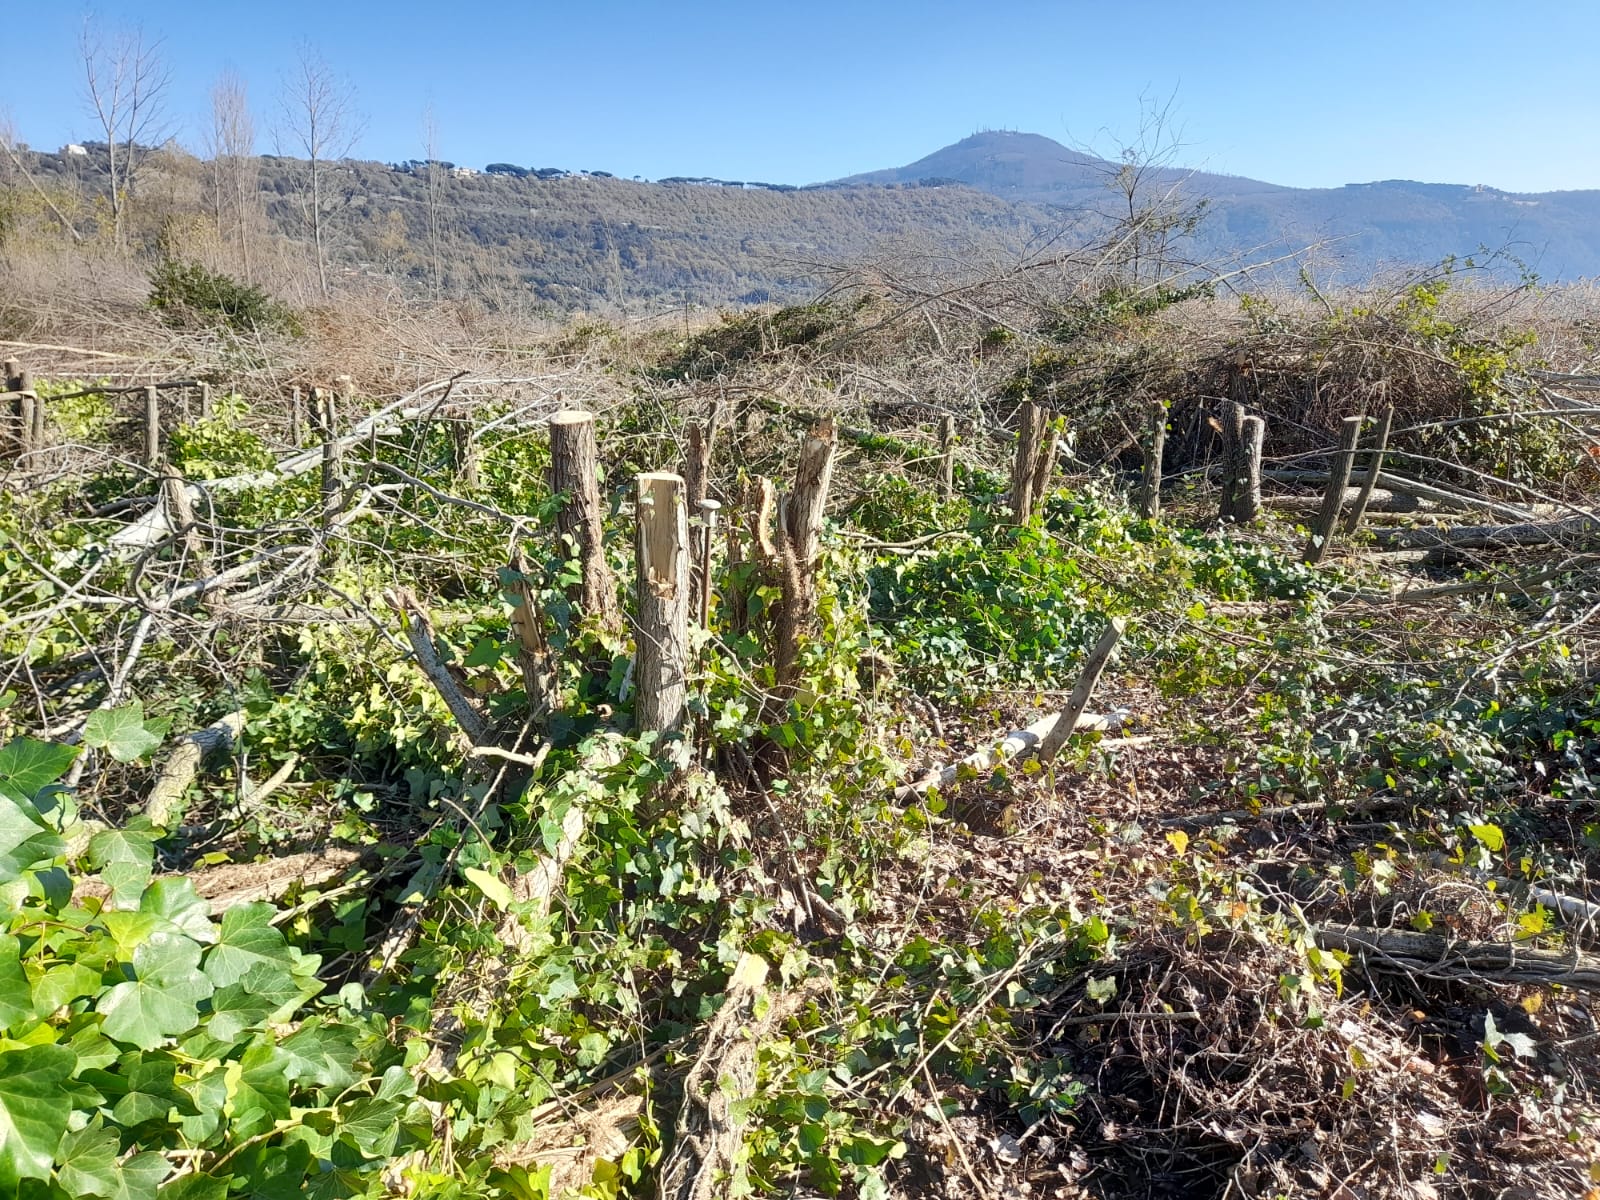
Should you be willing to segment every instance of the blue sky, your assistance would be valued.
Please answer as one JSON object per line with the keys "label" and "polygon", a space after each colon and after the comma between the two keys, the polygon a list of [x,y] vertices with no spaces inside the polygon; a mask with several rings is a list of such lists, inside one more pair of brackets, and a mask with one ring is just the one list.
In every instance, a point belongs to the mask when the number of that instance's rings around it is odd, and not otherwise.
{"label": "blue sky", "polygon": [[[1188,165],[1308,187],[1399,177],[1534,190],[1600,187],[1600,98],[1592,58],[1600,39],[1600,3],[1590,0],[1345,3],[1124,0],[1120,3],[706,3],[423,3],[418,0],[104,1],[91,9],[102,26],[137,23],[163,39],[173,74],[168,103],[179,140],[197,146],[213,77],[227,66],[246,79],[267,151],[282,77],[304,38],[353,82],[367,124],[356,154],[386,160],[423,156],[423,110],[433,105],[441,157],[472,166],[497,161],[658,177],[675,173],[800,184],[908,162],[980,128],[1015,128],[1105,149],[1136,126],[1141,96],[1175,97]],[[0,104],[22,139],[45,149],[93,135],[80,95],[76,40],[86,9],[61,0],[0,0],[7,48],[24,47],[28,71],[0,78]]]}

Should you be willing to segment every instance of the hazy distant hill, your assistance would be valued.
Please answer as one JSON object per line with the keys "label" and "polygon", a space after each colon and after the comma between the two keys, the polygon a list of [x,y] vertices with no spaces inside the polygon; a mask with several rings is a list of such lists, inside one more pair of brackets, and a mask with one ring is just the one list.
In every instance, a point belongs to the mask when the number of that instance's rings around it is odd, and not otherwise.
{"label": "hazy distant hill", "polygon": [[[474,294],[496,304],[533,303],[568,309],[608,306],[722,305],[802,298],[824,278],[818,265],[923,254],[962,264],[1012,261],[1032,242],[1064,228],[1093,233],[1093,213],[1114,207],[1107,186],[1118,166],[1026,133],[981,133],[901,167],[808,187],[685,178],[649,182],[496,163],[491,170],[434,169],[443,237],[438,262],[446,295]],[[1238,177],[1167,169],[1150,175],[1149,185],[1212,202],[1193,257],[1219,260],[1245,252],[1259,261],[1324,240],[1319,263],[1355,280],[1384,264],[1423,264],[1507,245],[1548,279],[1600,275],[1600,191],[1515,195],[1484,187],[1390,181],[1328,189],[1296,189]],[[428,164],[348,161],[331,168],[329,238],[337,273],[403,278],[419,289],[432,286],[435,255],[428,232]],[[175,215],[202,224],[208,211],[206,165],[179,151],[153,156],[134,203],[147,222],[143,240],[154,244]],[[103,218],[104,147],[89,143],[70,154],[29,154],[30,170],[43,186],[55,190],[86,234]],[[262,156],[258,180],[268,225],[280,240],[306,237],[300,191],[306,165],[296,159]],[[0,191],[9,186],[18,212],[33,204],[32,191],[0,169]]]}
{"label": "hazy distant hill", "polygon": [[[1549,279],[1600,276],[1600,190],[1515,195],[1491,187],[1392,180],[1326,189],[1297,189],[1245,178],[1168,168],[1153,173],[1151,183],[1210,200],[1214,209],[1198,235],[1207,251],[1218,254],[1263,246],[1262,255],[1329,239],[1327,255],[1337,257],[1346,276],[1363,277],[1380,265],[1434,262],[1448,254],[1469,255],[1482,246],[1507,247]],[[829,186],[848,188],[935,179],[952,180],[1015,202],[1069,208],[1104,207],[1107,184],[1118,165],[1072,150],[1040,134],[984,131],[905,166],[848,177]]]}

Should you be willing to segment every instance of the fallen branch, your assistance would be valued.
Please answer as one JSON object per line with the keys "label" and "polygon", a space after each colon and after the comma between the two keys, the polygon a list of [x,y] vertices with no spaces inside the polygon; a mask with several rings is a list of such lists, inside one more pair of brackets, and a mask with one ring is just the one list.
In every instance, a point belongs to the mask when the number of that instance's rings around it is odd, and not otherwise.
{"label": "fallen branch", "polygon": [[765,985],[768,968],[764,958],[746,953],[736,965],[722,1005],[707,1028],[702,1048],[684,1079],[682,1103],[674,1127],[672,1145],[663,1163],[656,1195],[663,1200],[714,1200],[746,1192],[746,1157],[742,1150],[746,1102],[756,1094],[756,1056],[765,1035],[780,1021],[798,1009],[806,994],[804,989],[771,998],[763,1012],[758,1002],[768,995]]}
{"label": "fallen branch", "polygon": [[440,658],[434,643],[434,630],[425,610],[416,596],[406,588],[385,590],[384,599],[402,619],[406,635],[418,665],[445,702],[463,733],[475,747],[489,741],[489,724],[467,698]]}
{"label": "fallen branch", "polygon": [[1600,991],[1600,958],[1577,952],[1562,953],[1528,948],[1512,944],[1458,941],[1437,934],[1347,926],[1321,928],[1313,931],[1317,945],[1324,950],[1338,950],[1355,956],[1364,968],[1447,979],[1472,979],[1506,983],[1557,984],[1586,991]]}
{"label": "fallen branch", "polygon": [[243,729],[243,712],[234,712],[223,717],[206,728],[189,734],[182,738],[164,764],[153,783],[143,808],[144,814],[156,827],[169,830],[180,815],[183,798],[204,760],[212,754],[231,749]]}
{"label": "fallen branch", "polygon": [[1120,617],[1112,617],[1098,642],[1086,659],[1078,680],[1058,719],[1040,745],[1036,754],[1040,761],[1047,763],[1055,759],[1076,727],[1103,672],[1120,641],[1126,624]]}
{"label": "fallen branch", "polygon": [[[1482,511],[1509,521],[1528,521],[1535,515],[1527,508],[1425,482],[1387,470],[1381,470],[1373,481],[1373,486],[1392,493],[1410,495],[1422,500],[1430,500],[1444,507],[1464,511]],[[1326,484],[1329,474],[1325,471],[1294,469],[1274,469],[1262,471],[1265,478],[1280,482],[1310,484]]]}
{"label": "fallen branch", "polygon": [[1396,548],[1427,549],[1487,549],[1550,545],[1568,545],[1591,546],[1600,542],[1600,521],[1588,514],[1556,521],[1424,529],[1375,530],[1374,537],[1379,545]]}
{"label": "fallen branch", "polygon": [[[931,772],[917,781],[900,786],[895,792],[895,799],[904,803],[937,788],[942,790],[956,783],[962,776],[983,773],[1010,759],[1036,751],[1057,725],[1061,715],[1055,712],[1021,729],[1009,732],[997,743],[976,751],[957,762]],[[1074,732],[1106,731],[1121,728],[1126,715],[1119,712],[1108,715],[1084,713],[1076,719]]]}

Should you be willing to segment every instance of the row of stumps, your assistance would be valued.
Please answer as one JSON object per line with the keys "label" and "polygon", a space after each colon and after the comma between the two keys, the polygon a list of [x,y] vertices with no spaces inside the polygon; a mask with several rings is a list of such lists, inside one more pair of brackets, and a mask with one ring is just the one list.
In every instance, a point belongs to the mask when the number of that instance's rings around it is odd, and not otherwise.
{"label": "row of stumps", "polygon": [[[639,731],[679,736],[687,730],[692,652],[691,621],[707,627],[713,603],[712,558],[719,529],[725,529],[729,565],[748,565],[755,580],[779,597],[765,605],[759,630],[750,630],[747,596],[730,593],[723,601],[733,627],[759,634],[766,643],[775,672],[768,717],[792,694],[799,673],[799,644],[815,617],[817,552],[836,446],[833,423],[823,420],[803,438],[792,488],[780,497],[768,478],[749,479],[726,526],[718,524],[723,504],[708,495],[709,468],[716,426],[693,422],[688,429],[689,448],[683,473],[659,471],[637,474],[634,488],[636,592],[633,619],[636,649],[633,676],[635,722]],[[549,418],[552,492],[562,499],[556,515],[557,533],[576,550],[580,570],[570,598],[604,626],[620,630],[625,616],[618,611],[614,581],[605,557],[594,414],[565,409]],[[538,624],[533,615],[519,608],[513,617],[520,629]]]}

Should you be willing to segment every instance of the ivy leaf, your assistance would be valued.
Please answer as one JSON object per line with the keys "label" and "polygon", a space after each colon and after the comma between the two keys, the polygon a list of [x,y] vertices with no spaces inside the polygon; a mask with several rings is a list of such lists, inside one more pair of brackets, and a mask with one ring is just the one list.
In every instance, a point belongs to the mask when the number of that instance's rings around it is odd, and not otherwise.
{"label": "ivy leaf", "polygon": [[64,1086],[76,1065],[76,1056],[62,1045],[46,1044],[0,1053],[0,1190],[12,1192],[23,1178],[48,1179],[57,1146],[66,1130],[73,1104]]}
{"label": "ivy leaf", "polygon": [[244,1159],[237,1174],[245,1179],[245,1190],[236,1196],[236,1200],[302,1200],[308,1173],[312,1165],[312,1149],[302,1141],[282,1146],[261,1146],[253,1149]]}
{"label": "ivy leaf", "polygon": [[230,908],[223,917],[219,939],[206,956],[205,973],[216,987],[224,987],[245,977],[253,966],[260,964],[288,969],[293,965],[294,956],[281,932],[269,923],[277,910],[269,903],[253,903]]}
{"label": "ivy leaf", "polygon": [[498,875],[481,868],[470,867],[464,869],[462,873],[478,890],[498,908],[502,910],[507,909],[513,902],[514,898],[511,890]]}
{"label": "ivy leaf", "polygon": [[1469,824],[1468,829],[1479,842],[1491,853],[1498,853],[1504,849],[1505,843],[1504,831],[1499,826],[1492,824]]}
{"label": "ivy leaf", "polygon": [[86,721],[83,733],[83,742],[88,746],[105,749],[117,762],[132,763],[154,751],[160,745],[161,737],[147,728],[141,701],[133,701],[124,706],[112,709],[97,709]]}
{"label": "ivy leaf", "polygon": [[74,747],[64,746],[24,737],[13,739],[0,748],[0,795],[20,806],[31,806],[36,795],[63,775],[78,753]]}
{"label": "ivy leaf", "polygon": [[117,1159],[120,1148],[118,1134],[96,1123],[76,1132],[69,1132],[62,1139],[56,1152],[58,1183],[72,1196],[111,1196],[116,1185]]}
{"label": "ivy leaf", "polygon": [[34,983],[32,991],[35,1016],[43,1020],[64,1006],[82,998],[97,995],[102,987],[102,973],[79,962],[57,964],[49,969]]}
{"label": "ivy leaf", "polygon": [[236,1064],[229,1064],[227,1070],[228,1098],[227,1107],[232,1119],[231,1132],[238,1137],[249,1137],[271,1128],[277,1120],[287,1118],[290,1112],[289,1077],[285,1069],[285,1054],[268,1042],[261,1041],[250,1046]]}
{"label": "ivy leaf", "polygon": [[212,995],[213,983],[198,969],[201,946],[183,935],[156,931],[137,947],[132,957],[137,979],[115,985],[100,1000],[97,1007],[103,1017],[102,1028],[108,1037],[148,1050],[159,1046],[165,1038],[187,1032],[199,1022],[198,1004]]}
{"label": "ivy leaf", "polygon": [[137,1154],[119,1164],[119,1137],[113,1130],[93,1125],[64,1136],[57,1152],[58,1183],[74,1197],[100,1197],[106,1200],[156,1200],[159,1185],[170,1171],[170,1166],[162,1155],[153,1152]]}
{"label": "ivy leaf", "polygon": [[0,939],[0,1030],[9,1028],[35,1017],[31,986],[20,962],[20,943],[15,936],[3,935]]}
{"label": "ivy leaf", "polygon": [[205,1028],[209,1037],[226,1042],[235,1041],[246,1031],[265,1022],[278,1010],[300,999],[303,993],[293,976],[279,964],[259,962],[254,964],[242,979],[218,989],[212,998],[212,1018]]}
{"label": "ivy leaf", "polygon": [[329,1028],[313,1018],[278,1045],[288,1056],[286,1071],[291,1080],[316,1086],[342,1089],[356,1082],[357,1077],[350,1069],[358,1056],[353,1031],[340,1027]]}
{"label": "ivy leaf", "polygon": [[225,1180],[202,1174],[188,1174],[162,1186],[159,1192],[159,1200],[226,1200],[228,1184]]}
{"label": "ivy leaf", "polygon": [[196,892],[192,880],[181,876],[168,876],[152,881],[140,897],[139,910],[163,918],[194,940],[203,944],[216,940],[216,930],[211,918],[209,906]]}
{"label": "ivy leaf", "polygon": [[154,838],[148,833],[137,830],[108,829],[98,832],[90,839],[88,850],[90,863],[100,872],[102,880],[113,890],[109,906],[116,908],[135,907],[152,875],[154,854]]}
{"label": "ivy leaf", "polygon": [[163,1056],[140,1056],[128,1069],[126,1075],[127,1090],[114,1106],[112,1116],[118,1124],[128,1128],[151,1120],[166,1120],[174,1109],[181,1115],[192,1115],[197,1111],[193,1100],[176,1082],[177,1062]]}
{"label": "ivy leaf", "polygon": [[[0,878],[15,879],[35,864],[55,858],[65,853],[65,844],[58,833],[47,823],[31,798],[14,796],[7,792],[0,796]],[[0,754],[4,754],[18,743],[12,741]],[[5,791],[5,781],[0,778],[0,791]]]}

